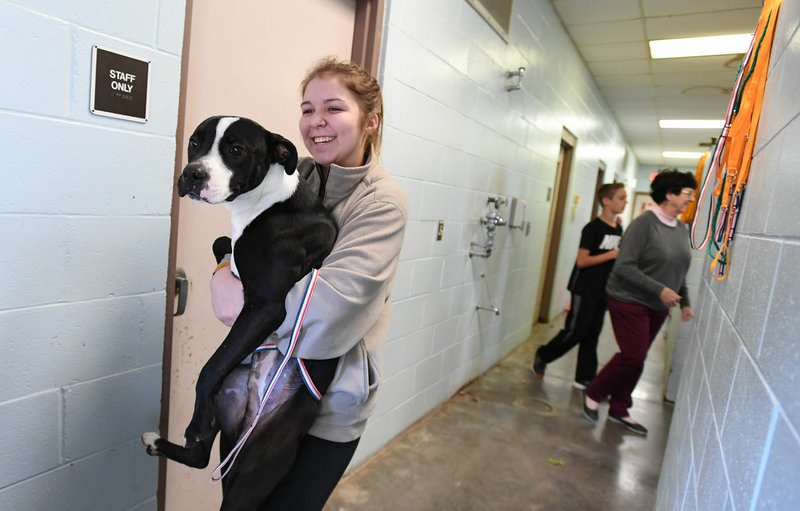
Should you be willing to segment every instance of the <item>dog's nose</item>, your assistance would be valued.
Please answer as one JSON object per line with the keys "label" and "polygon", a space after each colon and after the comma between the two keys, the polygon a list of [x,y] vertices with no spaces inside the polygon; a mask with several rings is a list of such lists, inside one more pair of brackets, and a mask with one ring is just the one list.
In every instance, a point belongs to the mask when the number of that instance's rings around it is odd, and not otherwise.
{"label": "dog's nose", "polygon": [[188,164],[183,170],[178,180],[177,186],[179,196],[182,197],[191,192],[198,192],[208,180],[208,172],[200,166],[192,164]]}

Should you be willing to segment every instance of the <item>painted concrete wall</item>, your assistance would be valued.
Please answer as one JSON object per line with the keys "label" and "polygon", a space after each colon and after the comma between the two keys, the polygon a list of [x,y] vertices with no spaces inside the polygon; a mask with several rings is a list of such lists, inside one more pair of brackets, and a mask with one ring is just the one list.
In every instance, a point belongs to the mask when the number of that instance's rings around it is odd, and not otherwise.
{"label": "painted concrete wall", "polygon": [[[135,0],[108,2],[0,1],[0,147],[4,197],[0,206],[0,229],[5,247],[0,258],[0,336],[5,350],[0,365],[3,383],[0,387],[0,508],[27,511],[95,509],[112,510],[155,509],[157,461],[144,455],[137,436],[159,425],[167,254],[184,11],[183,1]],[[151,60],[150,120],[144,124],[96,116],[89,112],[92,44]]]}
{"label": "painted concrete wall", "polygon": [[800,400],[797,396],[797,384],[800,379],[800,352],[798,348],[800,281],[796,268],[800,250],[800,204],[796,198],[800,185],[800,116],[800,100],[795,93],[800,82],[800,3],[789,1],[783,3],[778,23],[762,116],[746,196],[732,254],[732,265],[728,280],[719,284],[706,275],[699,288],[699,311],[674,412],[658,493],[658,509],[672,510],[747,509],[770,510],[800,509],[800,487],[797,483],[800,472]]}
{"label": "painted concrete wall", "polygon": [[[582,196],[573,219],[568,208],[553,301],[558,303],[577,252],[580,229],[589,219],[599,160],[606,162],[608,181],[616,174],[628,181],[635,177],[635,157],[625,160],[626,142],[548,0],[516,2],[509,43],[504,42],[464,0],[402,0],[389,3],[382,77],[387,115],[382,156],[386,167],[404,186],[411,201],[410,218],[395,287],[392,326],[385,352],[382,394],[356,456],[357,464],[521,343],[529,334],[539,287],[546,230],[551,207],[546,195],[554,183],[562,129],[566,127],[578,137],[569,197]],[[470,243],[484,240],[479,218],[485,214],[488,196],[520,197],[527,202],[527,218],[531,223],[531,234],[500,227],[494,254],[488,259],[468,257]],[[506,92],[506,71],[526,67],[522,90]],[[477,304],[499,306],[500,316],[474,310]],[[444,220],[444,239],[436,241],[438,220]]]}

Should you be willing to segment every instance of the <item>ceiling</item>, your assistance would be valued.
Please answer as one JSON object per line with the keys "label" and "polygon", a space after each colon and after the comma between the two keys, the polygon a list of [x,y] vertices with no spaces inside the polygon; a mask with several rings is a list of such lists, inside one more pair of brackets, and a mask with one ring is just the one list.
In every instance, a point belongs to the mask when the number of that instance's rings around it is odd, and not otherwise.
{"label": "ceiling", "polygon": [[741,55],[733,55],[653,60],[649,55],[648,40],[752,32],[756,27],[762,4],[762,0],[551,0],[567,31],[584,60],[622,129],[640,164],[663,166],[695,166],[696,160],[663,158],[662,151],[703,151],[707,148],[699,145],[719,135],[719,129],[661,129],[658,124],[659,119],[724,119]]}

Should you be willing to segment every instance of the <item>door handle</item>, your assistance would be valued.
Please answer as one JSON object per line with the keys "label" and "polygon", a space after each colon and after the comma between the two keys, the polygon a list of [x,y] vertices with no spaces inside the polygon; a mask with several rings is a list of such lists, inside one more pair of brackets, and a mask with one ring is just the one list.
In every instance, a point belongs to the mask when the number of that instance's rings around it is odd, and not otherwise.
{"label": "door handle", "polygon": [[184,270],[180,268],[177,268],[175,278],[175,294],[178,300],[177,309],[173,316],[182,315],[185,311],[188,298],[189,281]]}

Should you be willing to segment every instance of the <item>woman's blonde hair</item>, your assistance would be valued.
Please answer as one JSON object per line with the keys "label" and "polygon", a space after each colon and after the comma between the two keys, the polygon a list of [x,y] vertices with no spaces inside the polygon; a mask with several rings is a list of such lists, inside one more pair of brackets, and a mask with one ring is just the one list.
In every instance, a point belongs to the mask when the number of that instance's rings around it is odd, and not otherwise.
{"label": "woman's blonde hair", "polygon": [[365,122],[370,114],[374,113],[377,117],[378,121],[376,129],[367,135],[366,142],[367,148],[371,148],[378,154],[381,140],[383,120],[383,103],[381,89],[376,79],[360,66],[354,63],[342,61],[332,56],[324,58],[315,64],[307,73],[300,86],[301,92],[304,96],[308,83],[315,78],[323,78],[334,77],[340,80],[343,85],[353,93],[358,103]]}

